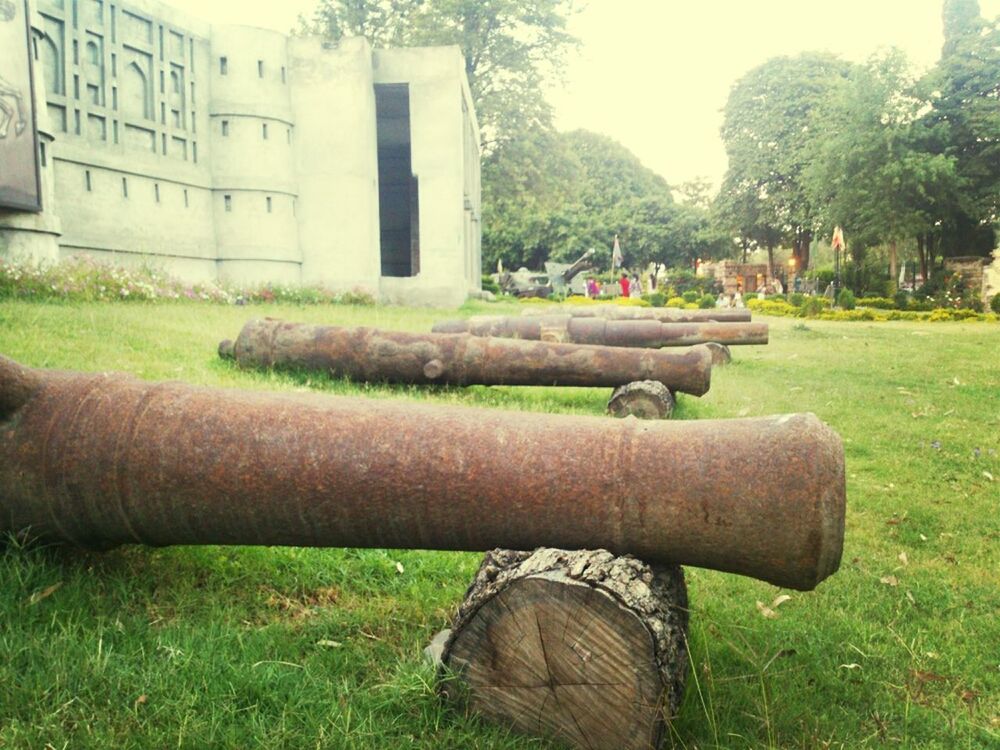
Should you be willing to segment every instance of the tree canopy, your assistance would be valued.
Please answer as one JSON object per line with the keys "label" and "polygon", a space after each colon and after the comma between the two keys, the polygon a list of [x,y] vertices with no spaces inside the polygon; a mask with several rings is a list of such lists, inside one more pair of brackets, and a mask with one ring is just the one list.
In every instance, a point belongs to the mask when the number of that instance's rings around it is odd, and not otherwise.
{"label": "tree canopy", "polygon": [[721,133],[729,161],[718,209],[722,222],[746,241],[770,247],[777,241],[792,246],[800,268],[808,268],[809,249],[816,221],[815,210],[801,176],[808,160],[808,147],[814,137],[814,111],[850,73],[851,66],[833,55],[822,53],[806,53],[795,57],[775,57],[752,70],[734,84],[726,105]]}
{"label": "tree canopy", "polygon": [[935,256],[986,254],[995,246],[995,226],[1000,215],[1000,19],[991,22],[981,19],[978,0],[945,0],[942,12],[945,41],[940,62],[920,80],[915,79],[904,56],[897,50],[875,56],[864,65],[853,65],[831,55],[814,53],[770,59],[735,83],[726,106],[722,134],[730,164],[714,208],[722,226],[737,237],[743,247],[790,246],[801,270],[808,267],[808,244],[816,231],[829,232],[835,224],[844,226],[854,252],[863,255],[865,248],[881,244],[890,247],[890,265],[894,267],[896,243],[916,239],[925,276]]}
{"label": "tree canopy", "polygon": [[480,126],[484,149],[487,153],[531,130],[551,129],[551,110],[541,91],[542,80],[557,74],[564,57],[578,42],[565,28],[572,9],[571,0],[321,0],[311,18],[302,20],[303,29],[336,40],[349,36],[364,36],[375,46],[457,45],[461,50]]}

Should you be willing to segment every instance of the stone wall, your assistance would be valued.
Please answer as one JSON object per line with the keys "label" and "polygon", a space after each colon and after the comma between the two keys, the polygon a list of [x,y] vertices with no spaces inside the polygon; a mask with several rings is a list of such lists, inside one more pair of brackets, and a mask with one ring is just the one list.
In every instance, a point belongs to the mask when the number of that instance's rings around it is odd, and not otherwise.
{"label": "stone wall", "polygon": [[[245,26],[211,26],[154,0],[33,0],[37,91],[46,101],[39,124],[44,146],[43,190],[49,191],[42,214],[0,213],[0,253],[44,259],[83,252],[114,262],[150,262],[189,280],[323,284],[334,289],[364,288],[391,301],[454,305],[481,286],[479,133],[458,48],[372,50],[363,39],[346,39],[336,46]],[[407,278],[382,278],[374,89],[377,84],[406,84],[410,93],[413,176],[419,185],[419,271]]]}

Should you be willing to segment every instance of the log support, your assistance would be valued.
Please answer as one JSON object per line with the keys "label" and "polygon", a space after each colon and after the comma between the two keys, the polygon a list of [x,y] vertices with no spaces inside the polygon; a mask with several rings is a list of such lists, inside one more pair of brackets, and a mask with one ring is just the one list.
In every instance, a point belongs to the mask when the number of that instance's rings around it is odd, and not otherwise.
{"label": "log support", "polygon": [[633,382],[615,389],[608,403],[607,410],[609,415],[618,418],[634,416],[640,419],[669,419],[675,406],[675,396],[665,385],[657,381],[645,380]]}
{"label": "log support", "polygon": [[678,566],[652,567],[631,556],[616,556],[606,551],[568,551],[541,547],[533,552],[494,551],[487,554],[457,614],[452,629],[438,636],[427,652],[440,658],[442,692],[487,718],[511,726],[524,733],[551,738],[590,750],[645,750],[658,747],[667,721],[675,715],[681,701],[688,664],[686,632],[688,616],[683,572]]}

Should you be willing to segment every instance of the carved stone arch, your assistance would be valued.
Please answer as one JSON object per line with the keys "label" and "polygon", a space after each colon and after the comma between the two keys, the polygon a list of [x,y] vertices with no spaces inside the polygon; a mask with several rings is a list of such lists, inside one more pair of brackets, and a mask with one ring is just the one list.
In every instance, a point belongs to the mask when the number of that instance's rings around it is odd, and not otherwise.
{"label": "carved stone arch", "polygon": [[45,81],[46,92],[62,96],[65,92],[63,70],[63,64],[62,53],[59,45],[55,39],[47,33],[43,33],[40,37],[41,64]]}
{"label": "carved stone arch", "polygon": [[153,120],[153,109],[150,84],[146,73],[138,63],[132,62],[126,66],[122,80],[123,102],[123,111],[126,117],[149,120]]}
{"label": "carved stone arch", "polygon": [[100,67],[102,65],[100,49],[98,45],[95,41],[91,40],[86,43],[86,55],[87,63],[91,65]]}

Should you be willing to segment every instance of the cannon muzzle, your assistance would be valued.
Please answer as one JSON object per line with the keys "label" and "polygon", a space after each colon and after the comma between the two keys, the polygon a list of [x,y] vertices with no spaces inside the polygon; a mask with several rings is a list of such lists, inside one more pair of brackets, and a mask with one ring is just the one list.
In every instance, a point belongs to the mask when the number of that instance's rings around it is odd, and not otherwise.
{"label": "cannon muzzle", "polygon": [[653,562],[695,565],[752,576],[782,586],[809,590],[838,568],[843,544],[845,500],[843,449],[839,437],[813,415],[680,423],[505,412],[402,401],[212,389],[173,383],[149,383],[116,373],[80,374],[30,370],[0,358],[0,531],[84,546],[210,544],[382,547],[452,550],[529,549],[545,546],[579,549],[605,548]]}
{"label": "cannon muzzle", "polygon": [[614,387],[641,380],[656,380],[671,390],[702,396],[709,390],[713,355],[707,347],[694,347],[681,353],[643,349],[630,349],[476,337],[465,334],[422,334],[365,328],[346,328],[291,323],[270,319],[247,322],[235,342],[223,341],[218,348],[221,357],[235,359],[241,367],[271,367],[315,370],[361,382],[387,382],[426,385],[539,385]]}
{"label": "cannon muzzle", "polygon": [[634,347],[653,348],[696,345],[713,342],[725,345],[768,344],[768,325],[763,323],[705,322],[678,323],[647,319],[610,320],[596,317],[578,317],[562,314],[532,317],[476,316],[466,319],[441,322],[433,326],[433,331],[441,333],[468,333],[476,336],[540,340],[619,347]]}

